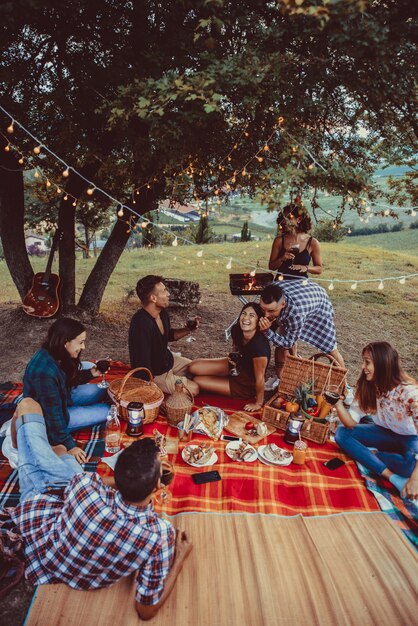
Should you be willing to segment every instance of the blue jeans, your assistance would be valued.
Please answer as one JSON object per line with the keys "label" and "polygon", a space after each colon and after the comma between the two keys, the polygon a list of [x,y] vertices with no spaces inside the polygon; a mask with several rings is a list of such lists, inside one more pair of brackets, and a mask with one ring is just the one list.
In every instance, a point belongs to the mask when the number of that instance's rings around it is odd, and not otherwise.
{"label": "blue jeans", "polygon": [[72,455],[66,454],[59,456],[52,450],[47,438],[45,421],[42,415],[29,413],[18,418],[16,422],[19,462],[18,460],[18,470],[21,498],[21,503],[37,494],[51,492],[64,487],[75,474],[84,472],[81,466]]}
{"label": "blue jeans", "polygon": [[94,384],[83,384],[72,389],[68,411],[70,418],[68,426],[69,431],[72,431],[105,422],[109,411],[109,404],[105,402],[109,399],[106,388],[102,389]]}
{"label": "blue jeans", "polygon": [[[360,424],[351,429],[341,426],[336,429],[335,440],[344,451],[367,468],[380,475],[386,469],[403,477],[410,477],[416,465],[415,456],[418,452],[418,435],[401,435],[375,424]],[[368,447],[375,447],[378,451],[377,455],[371,452]]]}

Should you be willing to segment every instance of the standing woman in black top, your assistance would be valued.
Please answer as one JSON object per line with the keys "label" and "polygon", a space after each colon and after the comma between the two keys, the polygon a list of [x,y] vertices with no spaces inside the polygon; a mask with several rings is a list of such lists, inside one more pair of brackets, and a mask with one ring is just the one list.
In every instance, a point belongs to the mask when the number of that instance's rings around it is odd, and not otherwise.
{"label": "standing woman in black top", "polygon": [[277,272],[276,279],[282,277],[286,280],[301,278],[307,278],[308,274],[317,275],[322,274],[322,262],[319,242],[309,234],[312,224],[310,217],[303,206],[295,204],[289,204],[278,214],[277,223],[279,232],[273,242],[269,262],[269,269]]}
{"label": "standing woman in black top", "polygon": [[189,371],[194,377],[194,381],[201,389],[222,395],[251,400],[243,407],[247,411],[259,411],[264,403],[264,384],[265,372],[270,359],[270,346],[269,342],[259,329],[259,321],[264,314],[259,304],[254,302],[249,302],[242,308],[237,323],[232,327],[231,332],[235,350],[239,355],[236,367],[239,373],[235,376],[231,375],[230,370],[231,362],[228,357],[213,359],[198,359],[191,362],[189,366]]}

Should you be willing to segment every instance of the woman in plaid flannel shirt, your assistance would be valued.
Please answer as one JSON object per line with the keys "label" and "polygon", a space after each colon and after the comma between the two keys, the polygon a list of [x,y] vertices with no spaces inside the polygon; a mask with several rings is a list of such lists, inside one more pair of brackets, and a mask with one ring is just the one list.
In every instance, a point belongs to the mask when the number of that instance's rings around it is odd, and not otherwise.
{"label": "woman in plaid flannel shirt", "polygon": [[82,370],[80,360],[81,351],[85,348],[86,332],[82,322],[68,318],[60,318],[50,326],[46,340],[27,365],[23,380],[23,397],[30,397],[37,401],[42,407],[46,422],[48,438],[51,445],[63,444],[79,463],[84,463],[86,459],[85,452],[77,446],[70,432],[74,430],[104,422],[108,414],[107,391],[92,384],[82,384],[102,374],[95,366],[89,370]]}

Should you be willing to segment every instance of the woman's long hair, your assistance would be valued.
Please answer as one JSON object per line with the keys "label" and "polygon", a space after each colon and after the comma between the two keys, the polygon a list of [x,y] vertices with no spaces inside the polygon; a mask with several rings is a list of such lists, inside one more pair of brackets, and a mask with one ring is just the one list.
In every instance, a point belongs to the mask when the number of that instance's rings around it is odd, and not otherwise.
{"label": "woman's long hair", "polygon": [[[240,349],[243,345],[243,332],[240,326],[240,318],[244,310],[248,308],[252,307],[257,315],[258,321],[265,315],[259,303],[255,302],[247,302],[242,308],[238,317],[238,321],[235,323],[231,329],[231,336],[235,346]],[[260,332],[257,325],[256,332]]]}
{"label": "woman's long hair", "polygon": [[297,232],[307,233],[311,230],[312,226],[312,221],[306,209],[303,205],[295,204],[289,204],[284,207],[279,213],[276,222],[279,228],[279,232],[283,230],[283,226],[286,222],[286,218],[287,218],[291,215],[296,218],[301,218],[301,220],[298,224],[296,228]]}
{"label": "woman's long hair", "polygon": [[42,347],[46,349],[51,356],[58,362],[66,377],[67,388],[69,389],[75,385],[78,373],[81,368],[80,361],[80,355],[76,358],[72,358],[65,347],[66,343],[74,339],[85,331],[85,328],[81,322],[70,318],[63,317],[55,321],[50,327],[48,331],[47,337]]}
{"label": "woman's long hair", "polygon": [[359,404],[360,409],[365,412],[375,413],[377,408],[377,398],[393,389],[401,383],[415,383],[414,379],[405,373],[400,364],[398,353],[389,342],[371,342],[364,347],[362,351],[362,355],[369,354],[374,366],[374,375],[371,381],[367,380],[363,371],[361,373],[357,381],[355,397]]}

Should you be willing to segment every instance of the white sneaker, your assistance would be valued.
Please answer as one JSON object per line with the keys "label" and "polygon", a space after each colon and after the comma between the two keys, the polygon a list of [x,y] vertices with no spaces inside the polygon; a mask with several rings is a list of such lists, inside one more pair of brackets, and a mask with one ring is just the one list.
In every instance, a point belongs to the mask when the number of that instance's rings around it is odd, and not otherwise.
{"label": "white sneaker", "polygon": [[272,377],[268,378],[266,382],[264,387],[266,391],[274,391],[279,385],[280,381],[278,377],[276,376],[270,376]]}
{"label": "white sneaker", "polygon": [[8,461],[10,466],[15,470],[18,466],[18,450],[13,447],[11,437],[11,419],[3,425],[1,431],[1,435],[6,435],[2,445],[2,453]]}
{"label": "white sneaker", "polygon": [[354,391],[352,387],[350,385],[346,384],[346,394],[343,402],[344,406],[348,407],[353,403],[354,399]]}

